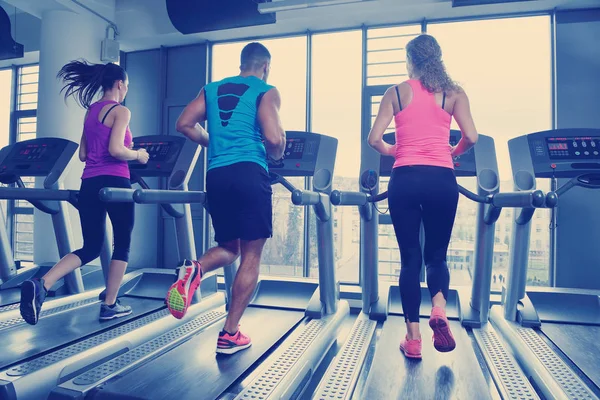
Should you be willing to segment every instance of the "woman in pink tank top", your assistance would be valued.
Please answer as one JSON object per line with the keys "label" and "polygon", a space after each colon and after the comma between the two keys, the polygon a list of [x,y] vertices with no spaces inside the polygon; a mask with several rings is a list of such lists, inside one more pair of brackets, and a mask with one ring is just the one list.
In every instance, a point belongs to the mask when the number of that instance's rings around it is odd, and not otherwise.
{"label": "woman in pink tank top", "polygon": [[[411,40],[406,46],[408,71],[410,79],[387,90],[381,102],[377,117],[368,138],[369,145],[383,155],[395,157],[395,161],[388,188],[390,213],[401,254],[400,291],[407,329],[406,336],[401,340],[400,348],[407,358],[421,358],[422,343],[419,327],[419,314],[421,298],[420,283],[420,270],[424,257],[427,273],[427,282],[433,305],[429,322],[434,333],[433,344],[437,350],[443,352],[452,351],[455,347],[455,341],[451,332],[445,310],[450,278],[446,260],[446,255],[454,222],[458,200],[458,189],[453,167],[453,158],[469,150],[477,142],[477,134],[471,114],[467,95],[446,73],[440,46],[432,36],[423,34]],[[462,138],[454,148],[449,145],[450,127],[453,116],[462,131]],[[384,142],[383,135],[393,119],[395,123],[395,145]],[[421,223],[425,231],[425,247],[422,255],[419,236]]]}
{"label": "woman in pink tank top", "polygon": [[[39,315],[48,290],[60,279],[72,271],[99,257],[104,238],[107,212],[111,220],[114,236],[114,248],[108,275],[104,301],[100,306],[99,320],[106,320],[131,315],[131,307],[118,303],[117,295],[128,261],[134,218],[134,205],[130,203],[104,203],[99,198],[99,191],[105,187],[131,188],[128,161],[135,160],[145,164],[149,157],[145,149],[132,150],[132,137],[129,129],[130,111],[120,104],[125,98],[128,88],[128,78],[124,69],[116,64],[89,64],[85,62],[73,61],[62,68],[58,76],[65,81],[65,98],[73,95],[80,105],[87,109],[79,151],[79,158],[85,165],[78,197],[78,206],[83,238],[83,247],[67,255],[40,279],[28,280],[22,284],[20,311],[25,321],[33,325],[37,324]],[[100,90],[103,95],[98,102],[93,101]]]}

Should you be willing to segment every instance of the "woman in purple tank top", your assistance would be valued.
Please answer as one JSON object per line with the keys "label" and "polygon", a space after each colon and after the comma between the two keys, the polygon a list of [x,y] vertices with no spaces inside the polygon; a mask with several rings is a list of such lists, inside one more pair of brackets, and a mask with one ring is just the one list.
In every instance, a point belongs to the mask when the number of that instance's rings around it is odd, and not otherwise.
{"label": "woman in purple tank top", "polygon": [[[381,154],[395,157],[394,167],[389,181],[388,196],[390,214],[400,250],[401,264],[399,283],[401,298],[406,325],[406,336],[401,340],[400,349],[406,357],[421,359],[422,346],[419,323],[421,298],[420,277],[421,265],[425,262],[428,288],[430,293],[432,306],[429,324],[433,331],[433,346],[440,352],[453,351],[456,345],[446,313],[450,277],[446,258],[458,202],[458,190],[452,157],[459,156],[475,145],[478,136],[471,114],[467,95],[447,74],[442,58],[442,51],[436,39],[429,35],[423,34],[412,39],[406,46],[407,64],[410,79],[392,87],[385,93],[368,139],[369,144]],[[449,146],[450,126],[453,117],[462,131],[462,138],[455,147]],[[396,145],[391,145],[383,142],[383,135],[393,119],[395,123]],[[425,232],[424,252],[421,248],[420,235],[421,224]]]}
{"label": "woman in purple tank top", "polygon": [[[20,311],[25,321],[33,325],[37,324],[40,312],[48,290],[61,278],[98,257],[104,240],[106,215],[110,217],[114,234],[114,248],[108,275],[104,301],[101,305],[99,319],[106,320],[129,315],[132,311],[131,307],[118,303],[117,294],[127,267],[134,219],[134,205],[130,203],[105,203],[99,200],[99,192],[103,187],[131,188],[128,161],[136,160],[141,163],[147,163],[149,156],[145,149],[132,150],[132,136],[129,129],[130,111],[120,104],[125,98],[128,88],[128,76],[123,68],[115,64],[90,64],[84,61],[73,61],[62,68],[58,75],[64,82],[65,97],[74,96],[78,103],[87,110],[79,151],[79,158],[85,164],[79,196],[78,207],[84,244],[82,248],[67,255],[40,279],[26,281],[22,284]],[[99,101],[93,102],[99,91],[103,94]]]}

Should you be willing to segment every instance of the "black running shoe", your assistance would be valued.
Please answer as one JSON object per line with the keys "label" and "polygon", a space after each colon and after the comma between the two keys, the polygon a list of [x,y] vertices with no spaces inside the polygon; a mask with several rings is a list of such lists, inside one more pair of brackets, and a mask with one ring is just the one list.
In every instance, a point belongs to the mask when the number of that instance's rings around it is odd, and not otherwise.
{"label": "black running shoe", "polygon": [[109,320],[126,316],[132,313],[132,308],[129,306],[123,306],[118,299],[115,304],[111,307],[104,303],[103,302],[101,306],[99,320]]}
{"label": "black running shoe", "polygon": [[22,317],[28,324],[33,325],[38,323],[42,305],[47,295],[47,291],[44,286],[44,279],[34,279],[32,280],[28,280],[22,283],[21,288],[20,312]]}

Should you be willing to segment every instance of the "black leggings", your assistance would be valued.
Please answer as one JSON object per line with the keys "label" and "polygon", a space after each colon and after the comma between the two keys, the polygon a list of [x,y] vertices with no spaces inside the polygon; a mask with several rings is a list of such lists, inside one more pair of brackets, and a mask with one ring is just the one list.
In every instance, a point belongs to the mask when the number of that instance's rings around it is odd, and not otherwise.
{"label": "black leggings", "polygon": [[429,166],[408,166],[394,168],[389,183],[389,208],[401,255],[401,266],[399,284],[405,320],[418,323],[421,298],[420,283],[420,272],[423,258],[420,243],[420,228],[422,222],[425,233],[424,257],[427,273],[427,283],[432,298],[440,292],[447,298],[450,278],[446,260],[446,255],[454,222],[458,200],[458,189],[454,171],[448,168]]}
{"label": "black leggings", "polygon": [[83,239],[83,248],[72,252],[79,257],[83,266],[95,259],[100,255],[104,239],[107,211],[113,227],[113,252],[112,259],[128,262],[131,240],[131,236],[134,224],[134,203],[106,203],[100,200],[99,195],[100,190],[105,187],[124,188],[131,188],[131,184],[129,179],[121,177],[104,175],[91,178],[83,179],[79,194],[79,210]]}

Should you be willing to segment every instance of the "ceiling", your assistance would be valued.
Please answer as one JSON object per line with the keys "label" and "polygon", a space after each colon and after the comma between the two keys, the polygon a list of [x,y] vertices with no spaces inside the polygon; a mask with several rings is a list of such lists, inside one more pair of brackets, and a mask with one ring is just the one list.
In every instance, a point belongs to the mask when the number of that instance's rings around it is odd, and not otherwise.
{"label": "ceiling", "polygon": [[[453,8],[451,0],[376,0],[322,7],[314,7],[291,11],[278,11],[276,24],[258,26],[186,35],[179,33],[171,24],[166,11],[165,0],[117,0],[117,23],[121,32],[119,39],[125,50],[145,49],[161,46],[172,46],[207,41],[221,41],[304,32],[308,30],[317,31],[376,25],[412,23],[419,23],[423,20],[439,20],[490,17],[488,16],[548,11],[555,9],[571,9],[600,7],[600,0],[542,0]],[[247,1],[260,2],[255,0]]]}
{"label": "ceiling", "polygon": [[25,12],[21,10],[22,9],[17,8],[11,4],[10,4],[3,0],[0,0],[0,7],[1,7],[12,17],[15,13],[18,14]]}
{"label": "ceiling", "polygon": [[[15,4],[30,14],[40,18],[45,11],[52,9],[70,10],[80,13],[87,12],[82,4],[116,23],[120,33],[118,37],[122,50],[127,51],[141,50],[163,46],[173,46],[208,41],[221,41],[290,34],[311,31],[319,31],[367,26],[415,23],[419,23],[424,20],[433,21],[453,19],[482,18],[493,16],[525,13],[548,12],[554,9],[562,10],[567,9],[596,8],[600,7],[600,0],[539,0],[452,8],[452,0],[376,0],[321,7],[314,7],[291,11],[282,11],[277,13],[277,23],[266,25],[216,31],[197,34],[183,35],[174,28],[168,16],[166,8],[166,0],[0,0],[0,4],[11,14]],[[256,3],[260,0],[248,0]]]}

